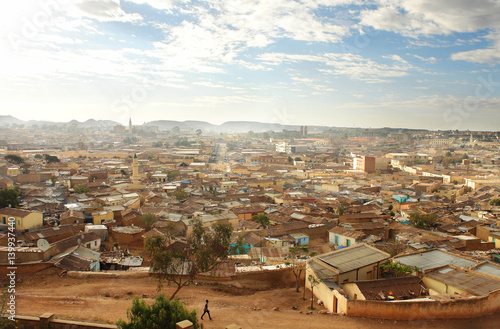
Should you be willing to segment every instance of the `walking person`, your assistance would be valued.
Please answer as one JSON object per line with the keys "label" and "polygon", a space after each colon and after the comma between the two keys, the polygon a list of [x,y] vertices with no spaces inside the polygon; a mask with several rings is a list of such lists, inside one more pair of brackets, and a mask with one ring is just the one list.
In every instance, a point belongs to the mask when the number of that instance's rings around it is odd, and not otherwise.
{"label": "walking person", "polygon": [[206,305],[205,303],[204,311],[201,317],[202,321],[203,320],[203,316],[206,314],[208,314],[210,320],[212,320],[210,314],[210,312],[208,308],[208,302],[210,301],[206,300]]}

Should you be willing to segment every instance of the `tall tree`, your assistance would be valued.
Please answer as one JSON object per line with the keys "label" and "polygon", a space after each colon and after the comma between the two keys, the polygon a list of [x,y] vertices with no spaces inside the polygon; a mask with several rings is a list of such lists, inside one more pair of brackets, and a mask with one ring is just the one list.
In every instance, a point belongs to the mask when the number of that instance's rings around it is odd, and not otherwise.
{"label": "tall tree", "polygon": [[172,283],[176,285],[176,289],[171,296],[170,299],[174,298],[181,288],[190,284],[197,274],[212,271],[218,265],[228,257],[230,240],[232,232],[232,225],[225,223],[217,223],[212,225],[209,230],[205,230],[201,221],[197,219],[192,222],[193,232],[188,238],[187,248],[173,248],[170,246],[175,236],[170,231],[165,237],[159,236],[154,236],[147,239],[145,249],[151,260],[151,266],[152,272],[158,277],[158,290],[161,290],[163,282]]}
{"label": "tall tree", "polygon": [[149,230],[153,224],[157,221],[158,218],[156,214],[150,213],[145,213],[138,219],[145,225],[147,230]]}
{"label": "tall tree", "polygon": [[409,220],[409,224],[417,228],[429,230],[437,224],[438,219],[437,215],[433,213],[427,214],[422,213],[418,210],[414,210],[410,213]]}
{"label": "tall tree", "polygon": [[336,211],[339,216],[341,216],[345,213],[346,209],[346,208],[344,204],[340,204],[337,208]]}
{"label": "tall tree", "polygon": [[270,221],[268,217],[264,214],[259,214],[252,216],[252,220],[262,225],[267,228],[269,227],[270,223]]}
{"label": "tall tree", "polygon": [[77,186],[73,188],[74,192],[79,194],[83,193],[87,193],[89,192],[89,188],[85,186],[80,184],[80,185]]}
{"label": "tall tree", "polygon": [[193,232],[189,238],[189,242],[194,252],[194,259],[196,263],[196,268],[200,273],[205,272],[209,272],[216,268],[220,263],[228,258],[229,254],[229,247],[233,228],[230,223],[216,223],[211,225],[210,230],[205,230],[200,219],[198,219],[193,221]]}
{"label": "tall tree", "polygon": [[235,245],[231,247],[230,252],[230,254],[237,255],[246,254],[247,251],[245,247],[246,243],[244,236],[241,234],[237,236],[237,240]]}
{"label": "tall tree", "polygon": [[173,196],[178,200],[182,200],[188,197],[188,194],[184,189],[180,189],[174,193]]}
{"label": "tall tree", "polygon": [[7,160],[7,161],[11,163],[18,164],[24,163],[24,159],[20,156],[14,154],[10,154],[3,157]]}
{"label": "tall tree", "polygon": [[4,189],[0,190],[0,208],[11,207],[17,207],[19,204],[18,196],[19,198],[18,192],[14,189],[6,188],[8,189]]}
{"label": "tall tree", "polygon": [[158,280],[158,292],[162,289],[164,282],[175,284],[176,288],[170,298],[172,300],[180,290],[183,287],[188,285],[194,279],[196,272],[192,259],[192,248],[168,248],[172,241],[170,236],[164,237],[157,235],[146,239],[145,246],[145,250],[151,260],[151,270],[156,276]]}
{"label": "tall tree", "polygon": [[500,206],[500,198],[493,198],[489,200],[488,204],[495,206]]}
{"label": "tall tree", "polygon": [[48,163],[53,163],[60,162],[59,158],[56,156],[54,156],[47,154],[42,155],[44,156],[44,160]]}

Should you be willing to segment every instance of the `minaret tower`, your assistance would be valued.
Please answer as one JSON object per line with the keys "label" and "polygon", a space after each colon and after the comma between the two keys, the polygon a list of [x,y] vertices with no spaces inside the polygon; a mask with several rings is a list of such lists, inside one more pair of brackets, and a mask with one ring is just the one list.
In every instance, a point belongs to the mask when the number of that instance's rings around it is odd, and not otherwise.
{"label": "minaret tower", "polygon": [[129,122],[129,134],[132,134],[132,122],[130,117]]}
{"label": "minaret tower", "polygon": [[138,184],[139,182],[139,178],[138,167],[139,169],[138,159],[136,154],[134,154],[133,160],[133,164],[132,180],[133,184]]}

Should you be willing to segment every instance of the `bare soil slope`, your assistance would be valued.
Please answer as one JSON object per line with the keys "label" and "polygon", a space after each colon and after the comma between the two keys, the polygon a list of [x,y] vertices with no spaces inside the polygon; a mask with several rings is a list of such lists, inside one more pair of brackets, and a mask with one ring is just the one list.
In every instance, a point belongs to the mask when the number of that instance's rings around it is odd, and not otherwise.
{"label": "bare soil slope", "polygon": [[[436,328],[451,329],[497,328],[500,321],[500,313],[476,319],[444,320],[410,321],[392,321],[376,319],[354,318],[338,315],[318,314],[325,309],[315,304],[316,310],[311,314],[307,314],[310,303],[310,291],[306,292],[307,301],[302,299],[302,292],[297,294],[294,288],[290,288],[259,291],[222,286],[200,284],[183,288],[178,295],[179,299],[187,304],[189,309],[196,309],[201,316],[205,300],[209,299],[210,310],[213,320],[204,319],[205,328],[225,328],[228,324],[235,323],[245,328],[333,328],[366,329]],[[127,307],[130,307],[134,296],[143,296],[151,303],[157,294],[156,281],[152,278],[98,278],[86,279],[59,277],[56,270],[48,270],[23,280],[18,285],[16,293],[17,314],[38,316],[46,312],[55,313],[57,318],[61,318],[106,323],[113,323],[120,318],[127,319]],[[174,289],[167,286],[162,291],[168,296]],[[298,310],[293,310],[294,305]]]}

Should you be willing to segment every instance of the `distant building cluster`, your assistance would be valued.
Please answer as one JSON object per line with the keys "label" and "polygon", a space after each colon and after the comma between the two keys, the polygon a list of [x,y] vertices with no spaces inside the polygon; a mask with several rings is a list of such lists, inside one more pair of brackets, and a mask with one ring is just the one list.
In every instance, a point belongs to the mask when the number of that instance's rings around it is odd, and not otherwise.
{"label": "distant building cluster", "polygon": [[217,223],[231,223],[233,230],[226,261],[213,275],[231,278],[266,271],[292,271],[302,265],[306,274],[301,284],[306,285],[331,313],[399,319],[415,318],[415,309],[422,308],[432,317],[450,318],[460,316],[466,308],[470,315],[480,316],[500,309],[500,142],[496,133],[448,131],[433,132],[420,130],[333,128],[320,130],[304,126],[294,130],[243,134],[199,132],[195,129],[159,129],[153,126],[130,125],[110,127],[106,130],[78,129],[66,131],[24,127],[5,128],[0,165],[0,268],[8,269],[8,225],[15,225],[17,260],[29,274],[51,266],[69,271],[119,271],[144,268],[145,240],[155,236],[166,236],[176,229],[169,248],[187,248],[196,218],[208,232]]}

